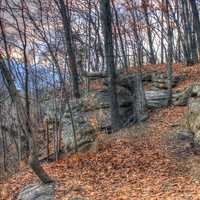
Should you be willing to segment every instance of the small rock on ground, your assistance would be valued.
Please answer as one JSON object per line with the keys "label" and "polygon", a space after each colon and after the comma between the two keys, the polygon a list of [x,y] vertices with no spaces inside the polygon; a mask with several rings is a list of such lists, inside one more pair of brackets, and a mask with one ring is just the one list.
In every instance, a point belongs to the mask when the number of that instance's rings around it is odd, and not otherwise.
{"label": "small rock on ground", "polygon": [[53,184],[47,184],[49,185],[41,184],[31,184],[33,185],[29,185],[22,189],[22,191],[20,192],[18,197],[17,200],[53,200],[55,199],[54,195],[55,189]]}

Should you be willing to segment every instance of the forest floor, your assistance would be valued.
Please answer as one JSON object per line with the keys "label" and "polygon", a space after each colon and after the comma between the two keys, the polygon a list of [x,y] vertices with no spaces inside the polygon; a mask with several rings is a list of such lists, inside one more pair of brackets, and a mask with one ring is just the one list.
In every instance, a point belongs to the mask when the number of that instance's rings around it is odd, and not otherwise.
{"label": "forest floor", "polygon": [[[99,134],[97,142],[90,152],[76,155],[67,156],[58,161],[42,165],[45,169],[56,182],[56,199],[62,200],[66,200],[72,197],[81,197],[92,200],[163,200],[196,200],[200,199],[200,156],[194,154],[188,142],[180,141],[176,138],[177,133],[184,128],[184,119],[187,111],[187,107],[172,106],[171,107],[150,111],[150,118],[145,122],[120,131],[116,134],[104,136]],[[28,168],[24,168],[22,171],[10,178],[4,183],[0,185],[0,200],[14,200],[21,189],[27,184],[39,181]],[[182,82],[175,90],[181,90],[195,82],[200,82],[200,66],[196,65],[192,67],[184,67],[176,64],[173,71],[177,74],[186,75],[187,79]],[[165,70],[164,66],[147,66],[148,70]]]}

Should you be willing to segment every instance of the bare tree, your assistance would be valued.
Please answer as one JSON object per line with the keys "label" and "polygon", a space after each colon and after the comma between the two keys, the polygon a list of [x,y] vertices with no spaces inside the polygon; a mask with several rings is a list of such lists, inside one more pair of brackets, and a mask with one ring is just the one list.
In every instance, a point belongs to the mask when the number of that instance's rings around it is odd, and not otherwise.
{"label": "bare tree", "polygon": [[73,86],[74,95],[76,98],[80,98],[79,83],[79,79],[77,69],[76,56],[75,52],[75,48],[73,44],[72,33],[71,23],[70,18],[69,8],[68,4],[68,0],[67,0],[65,4],[64,0],[57,0],[55,1],[61,14],[63,26],[65,39],[66,45],[69,61],[70,69],[72,74]]}
{"label": "bare tree", "polygon": [[100,2],[101,14],[102,26],[104,38],[104,41],[105,45],[104,45],[106,60],[107,69],[109,74],[111,102],[110,101],[111,109],[111,118],[112,128],[114,131],[119,129],[121,126],[120,116],[119,111],[119,106],[117,92],[117,87],[116,83],[117,77],[116,72],[116,68],[114,60],[113,46],[112,29],[112,22],[111,15],[110,0],[101,0]]}
{"label": "bare tree", "polygon": [[165,0],[165,4],[166,8],[165,14],[167,23],[167,35],[168,43],[167,60],[166,58],[167,62],[167,82],[169,97],[169,104],[171,104],[172,98],[172,70],[173,54],[172,56],[173,52],[173,45],[172,47],[173,42],[172,37],[173,39],[173,33],[170,20],[169,5],[169,1],[167,0]]}
{"label": "bare tree", "polygon": [[[24,112],[25,109],[23,103],[21,99],[18,91],[16,87],[10,71],[5,62],[3,55],[0,55],[0,69],[1,73],[4,78],[5,83],[11,98],[14,104],[17,111],[18,117],[19,122],[22,127],[23,132],[26,134],[26,137],[29,142],[30,155],[29,162],[30,165],[32,169],[35,173],[40,179],[43,183],[48,183],[52,182],[52,181],[45,171],[43,169],[40,164],[39,159],[38,161],[37,150],[36,145],[34,137],[33,129],[32,129],[30,116],[27,115],[27,112]],[[0,24],[1,34],[3,38],[5,49],[7,46],[7,42],[6,35],[4,31],[2,20],[0,18]],[[9,55],[7,53],[7,59],[9,59]]]}
{"label": "bare tree", "polygon": [[149,43],[150,55],[149,62],[152,64],[156,64],[156,59],[154,54],[153,43],[152,38],[151,27],[149,19],[148,12],[149,0],[142,0],[142,5],[144,12],[145,20],[147,27],[148,43]]}

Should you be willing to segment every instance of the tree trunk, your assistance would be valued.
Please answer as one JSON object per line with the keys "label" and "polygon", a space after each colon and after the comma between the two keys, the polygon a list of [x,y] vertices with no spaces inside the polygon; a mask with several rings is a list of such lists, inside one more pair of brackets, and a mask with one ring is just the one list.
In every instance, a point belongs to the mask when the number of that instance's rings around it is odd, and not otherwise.
{"label": "tree trunk", "polygon": [[[184,34],[184,38],[183,43],[184,41],[185,45],[184,47],[183,45],[185,58],[187,65],[189,65],[193,64],[192,56],[190,55],[192,55],[191,44],[192,39],[191,34],[191,27],[189,22],[188,19],[189,16],[187,15],[188,11],[188,9],[187,2],[185,0],[181,0],[182,10],[182,16],[183,26]],[[187,18],[185,17],[188,16]]]}
{"label": "tree trunk", "polygon": [[166,13],[167,29],[168,46],[167,61],[167,82],[169,98],[169,104],[171,104],[172,98],[172,70],[173,54],[173,33],[170,22],[169,7],[169,1],[167,0],[165,0],[166,6]]}
{"label": "tree trunk", "polygon": [[69,13],[68,2],[67,0],[65,5],[65,3],[64,0],[59,0],[59,4],[58,6],[62,17],[62,21],[64,29],[65,43],[66,41],[67,50],[69,61],[69,66],[72,74],[73,90],[74,95],[76,98],[80,98],[79,82],[79,78],[78,76],[76,58],[75,49],[73,43],[72,35],[72,31],[70,19]]}
{"label": "tree trunk", "polygon": [[197,37],[198,51],[198,55],[200,51],[200,21],[199,14],[196,3],[196,0],[189,0],[189,3],[190,1],[193,17],[194,30],[196,33]]}
{"label": "tree trunk", "polygon": [[114,131],[118,130],[121,126],[121,122],[119,112],[119,106],[117,94],[116,78],[117,80],[116,70],[114,62],[113,44],[112,31],[111,9],[110,6],[110,0],[101,0],[100,2],[101,14],[102,26],[104,38],[104,44],[106,60],[107,69],[109,73],[110,82],[111,108],[111,119],[112,127],[113,131]]}
{"label": "tree trunk", "polygon": [[112,1],[112,3],[115,16],[117,29],[119,37],[119,39],[121,47],[123,57],[124,63],[123,62],[125,70],[127,71],[128,69],[128,63],[126,54],[124,46],[123,39],[121,33],[119,21],[118,14],[113,0]]}
{"label": "tree trunk", "polygon": [[192,63],[190,64],[194,64],[198,62],[197,53],[196,37],[194,31],[192,31],[192,24],[195,25],[192,22],[192,20],[190,16],[189,7],[188,1],[185,1],[185,10],[186,16],[189,16],[186,18],[187,20],[188,33],[190,48],[191,59]]}
{"label": "tree trunk", "polygon": [[[165,63],[164,62],[164,16],[162,11],[161,18],[161,64]],[[162,0],[162,5],[163,3],[163,1],[165,0]]]}
{"label": "tree trunk", "polygon": [[149,19],[148,14],[148,7],[149,1],[147,0],[142,0],[142,5],[144,12],[145,20],[147,28],[148,41],[149,45],[150,52],[150,56],[149,60],[150,64],[156,64],[156,61],[153,48],[152,36],[151,32]]}

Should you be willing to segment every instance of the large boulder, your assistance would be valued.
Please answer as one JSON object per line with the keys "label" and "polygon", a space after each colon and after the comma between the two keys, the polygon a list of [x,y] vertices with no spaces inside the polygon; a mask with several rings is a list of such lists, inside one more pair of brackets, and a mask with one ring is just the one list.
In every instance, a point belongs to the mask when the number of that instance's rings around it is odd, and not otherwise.
{"label": "large boulder", "polygon": [[[76,111],[73,110],[73,117],[74,117],[76,138],[78,147],[82,147],[81,148],[86,145],[90,145],[91,143],[95,141],[95,130],[96,132],[95,122],[93,118],[93,112],[91,111],[86,112]],[[70,117],[67,116],[63,124],[63,140],[65,144],[65,148],[68,152],[74,149],[75,146],[74,139],[73,129]]]}
{"label": "large boulder", "polygon": [[200,97],[200,84],[195,84],[191,85],[183,91],[181,92],[177,92],[174,94],[173,95],[172,101],[173,105],[184,106],[186,106],[188,103],[189,98],[192,97]]}
{"label": "large boulder", "polygon": [[167,91],[165,90],[152,90],[150,91],[146,91],[145,93],[147,104],[148,107],[151,108],[158,108],[168,106],[169,96]]}
{"label": "large boulder", "polygon": [[189,103],[188,101],[188,106],[187,123],[187,127],[190,132],[194,134],[194,141],[195,143],[200,145],[200,98],[190,98]]}
{"label": "large boulder", "polygon": [[24,188],[19,194],[17,200],[53,200],[55,199],[54,192],[55,194],[55,189],[53,184],[48,184],[50,185],[44,184],[32,184],[34,185],[29,185]]}
{"label": "large boulder", "polygon": [[185,90],[182,92],[177,92],[172,95],[172,104],[176,106],[186,106],[188,102],[189,97],[191,96],[190,94],[190,90]]}

